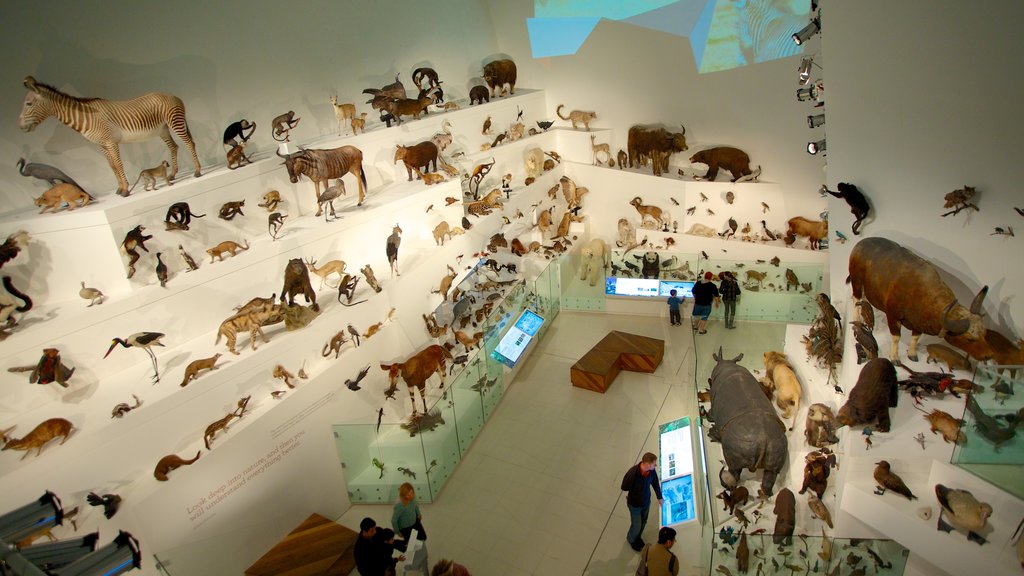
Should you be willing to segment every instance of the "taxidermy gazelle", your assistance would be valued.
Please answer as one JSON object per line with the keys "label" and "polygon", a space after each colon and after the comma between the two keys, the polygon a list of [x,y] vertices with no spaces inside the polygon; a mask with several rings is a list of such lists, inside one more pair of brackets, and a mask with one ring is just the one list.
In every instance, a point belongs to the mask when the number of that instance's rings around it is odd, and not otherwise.
{"label": "taxidermy gazelle", "polygon": [[592,150],[594,158],[594,165],[601,165],[602,163],[599,157],[599,153],[604,153],[607,159],[610,161],[612,157],[610,153],[609,144],[607,143],[596,143],[596,136],[592,135],[590,137],[592,144]]}
{"label": "taxidermy gazelle", "polygon": [[[352,127],[352,122],[356,117],[356,110],[354,104],[348,103],[339,104],[336,96],[331,96],[330,101],[333,106],[338,123],[338,136],[342,135],[342,127],[346,122]],[[353,125],[353,135],[355,129]]]}
{"label": "taxidermy gazelle", "polygon": [[316,260],[307,260],[306,265],[309,271],[321,278],[321,284],[320,289],[322,289],[329,275],[337,273],[340,277],[345,275],[346,263],[340,260],[332,260],[327,262],[321,266],[316,267]]}

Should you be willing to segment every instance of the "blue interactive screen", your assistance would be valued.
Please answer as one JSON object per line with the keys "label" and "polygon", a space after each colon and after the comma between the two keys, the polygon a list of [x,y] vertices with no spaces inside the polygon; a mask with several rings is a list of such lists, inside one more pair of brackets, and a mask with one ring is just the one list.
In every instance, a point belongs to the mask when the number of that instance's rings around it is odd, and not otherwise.
{"label": "blue interactive screen", "polygon": [[660,452],[659,461],[663,498],[662,525],[667,526],[695,519],[695,506],[693,490],[693,475],[694,467],[692,431],[689,418],[685,417],[659,426],[659,444]]}
{"label": "blue interactive screen", "polygon": [[508,330],[491,354],[493,358],[511,368],[516,364],[534,336],[538,333],[545,320],[531,310],[524,310],[513,326]]}
{"label": "blue interactive screen", "polygon": [[624,278],[618,277],[606,277],[605,290],[607,295],[651,297],[655,297],[659,295],[659,280],[655,279]]}
{"label": "blue interactive screen", "polygon": [[688,281],[661,281],[660,285],[659,294],[661,296],[666,297],[670,296],[670,291],[674,289],[677,290],[677,297],[684,298],[693,298],[692,290],[696,282]]}

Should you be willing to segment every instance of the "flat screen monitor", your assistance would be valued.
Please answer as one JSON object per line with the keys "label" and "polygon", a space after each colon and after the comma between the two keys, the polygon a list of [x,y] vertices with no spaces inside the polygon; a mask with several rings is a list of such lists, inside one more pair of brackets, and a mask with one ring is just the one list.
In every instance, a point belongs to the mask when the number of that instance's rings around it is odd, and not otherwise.
{"label": "flat screen monitor", "polygon": [[606,277],[605,290],[607,295],[650,297],[655,297],[659,296],[659,280],[655,279],[623,278],[619,277]]}
{"label": "flat screen monitor", "polygon": [[493,358],[509,367],[513,368],[532,339],[539,331],[544,322],[544,318],[530,310],[524,310],[513,326],[508,330],[491,354]]}
{"label": "flat screen monitor", "polygon": [[695,505],[693,489],[693,475],[694,467],[692,431],[689,418],[685,417],[659,426],[659,440],[660,456],[658,461],[663,493],[662,525],[666,526],[695,519]]}
{"label": "flat screen monitor", "polygon": [[693,298],[692,290],[696,282],[688,281],[660,281],[659,295],[665,297],[670,296],[670,291],[674,289],[677,290],[677,297],[682,298]]}

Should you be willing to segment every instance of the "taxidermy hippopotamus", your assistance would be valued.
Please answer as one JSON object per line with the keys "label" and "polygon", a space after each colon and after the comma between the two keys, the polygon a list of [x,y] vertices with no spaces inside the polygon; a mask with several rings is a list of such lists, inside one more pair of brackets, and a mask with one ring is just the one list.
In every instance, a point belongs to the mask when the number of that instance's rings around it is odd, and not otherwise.
{"label": "taxidermy hippopotamus", "polygon": [[722,443],[725,461],[729,471],[734,477],[739,478],[743,467],[753,471],[764,469],[761,486],[766,495],[772,495],[775,481],[788,456],[788,446],[784,425],[752,374],[736,362],[743,358],[742,354],[731,360],[723,360],[721,347],[713,357],[717,362],[710,379],[711,397],[710,417],[715,422],[709,433],[709,437]]}

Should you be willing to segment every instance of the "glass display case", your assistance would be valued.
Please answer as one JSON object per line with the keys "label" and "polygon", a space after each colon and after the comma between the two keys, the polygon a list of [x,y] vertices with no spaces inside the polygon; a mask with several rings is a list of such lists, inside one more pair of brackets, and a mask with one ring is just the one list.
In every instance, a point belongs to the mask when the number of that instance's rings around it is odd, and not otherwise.
{"label": "glass display case", "polygon": [[741,535],[730,527],[715,534],[711,552],[711,573],[730,574],[750,573],[765,574],[826,574],[840,576],[875,574],[882,576],[898,576],[904,573],[910,551],[891,540],[846,539],[807,535],[794,535],[790,541],[775,542],[772,533],[746,534]]}
{"label": "glass display case", "polygon": [[1007,366],[978,364],[975,370],[975,392],[966,400],[961,429],[967,441],[954,447],[951,463],[970,472],[1019,497],[1024,498],[1024,441],[1017,430],[1024,411],[1024,395],[1016,395],[1015,391],[1024,385],[1024,366]]}

